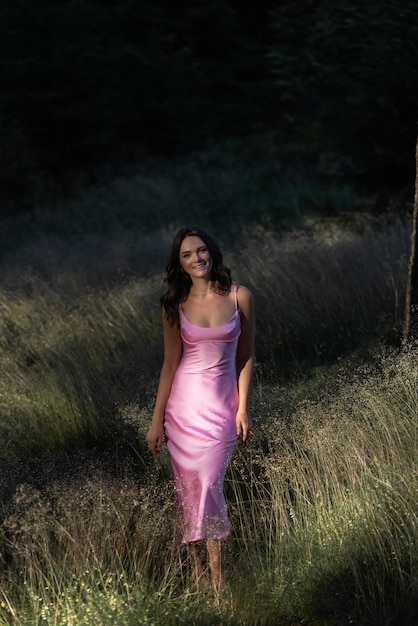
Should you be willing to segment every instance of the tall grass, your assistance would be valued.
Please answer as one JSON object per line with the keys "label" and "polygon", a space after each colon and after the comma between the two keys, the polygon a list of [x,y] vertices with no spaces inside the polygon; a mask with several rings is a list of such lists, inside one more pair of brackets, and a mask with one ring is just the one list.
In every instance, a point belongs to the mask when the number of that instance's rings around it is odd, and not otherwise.
{"label": "tall grass", "polygon": [[[377,339],[397,340],[402,320],[409,236],[407,223],[396,218],[361,219],[353,213],[325,219],[298,217],[298,230],[276,228],[282,206],[294,205],[288,216],[302,215],[311,187],[309,183],[293,196],[285,185],[270,185],[274,173],[261,168],[251,181],[244,163],[238,172],[193,166],[161,173],[161,178],[123,181],[111,189],[95,190],[83,202],[36,218],[21,242],[4,246],[0,273],[2,292],[0,307],[0,485],[2,492],[0,538],[0,624],[49,625],[226,624],[340,626],[351,619],[380,626],[379,619],[415,619],[417,554],[416,511],[417,477],[417,353],[376,357],[372,366],[354,369],[364,350],[369,362]],[[255,428],[249,447],[237,449],[225,483],[234,530],[225,545],[224,560],[229,584],[218,598],[194,588],[185,553],[174,544],[175,527],[169,462],[166,452],[155,463],[146,452],[145,441],[162,355],[159,297],[163,289],[163,268],[174,230],[186,221],[198,222],[218,239],[235,278],[253,289],[257,312],[257,357],[252,404]],[[1,236],[17,236],[10,223]]]}
{"label": "tall grass", "polygon": [[[158,366],[160,327],[156,304],[158,291],[161,286],[154,280],[136,281],[110,291],[89,294],[76,298],[68,298],[32,277],[30,297],[19,292],[8,295],[3,299],[2,312],[0,405],[3,418],[0,427],[4,456],[17,454],[23,451],[38,453],[77,443],[86,438],[93,442],[108,426],[108,420],[114,416],[114,404],[120,391],[120,380],[124,373],[127,380],[131,364],[142,361],[142,368],[138,364],[135,395],[141,394],[141,372],[151,378]],[[128,391],[125,384],[124,393]]]}
{"label": "tall grass", "polygon": [[[0,624],[234,624],[333,624],[342,623],[379,624],[391,619],[398,624],[412,624],[416,618],[418,551],[417,535],[418,377],[416,348],[407,353],[377,357],[374,367],[357,369],[349,375],[341,368],[338,393],[333,380],[320,381],[322,400],[299,401],[285,419],[280,413],[281,401],[270,387],[259,387],[254,402],[255,428],[250,446],[237,449],[228,473],[226,485],[233,531],[225,546],[225,568],[229,585],[219,597],[195,592],[183,552],[173,543],[174,527],[170,482],[167,478],[166,455],[140,479],[128,463],[112,476],[106,463],[84,463],[83,473],[71,473],[39,490],[24,484],[18,489],[1,526]],[[146,411],[137,411],[137,428],[144,433],[149,422]],[[295,394],[289,387],[282,395]]]}
{"label": "tall grass", "polygon": [[407,247],[407,229],[403,223],[395,221],[386,224],[384,228],[366,226],[360,228],[355,222],[349,227],[338,221],[313,221],[304,232],[296,231],[283,238],[263,229],[254,229],[244,237],[239,252],[232,256],[231,265],[236,268],[239,280],[249,283],[255,292],[259,318],[258,348],[261,358],[269,361],[274,372],[285,372],[291,362],[296,365],[305,359],[318,364],[343,352],[368,336],[385,335],[394,340],[398,334],[403,317]]}
{"label": "tall grass", "polygon": [[282,224],[284,220],[296,223],[305,214],[334,214],[359,208],[365,200],[352,185],[337,180],[330,166],[320,156],[318,166],[302,164],[291,149],[282,147],[278,149],[271,137],[267,135],[238,142],[228,142],[182,158],[166,160],[145,157],[124,177],[87,188],[81,184],[78,193],[74,193],[72,198],[65,198],[45,192],[41,201],[34,199],[31,213],[2,221],[0,233],[0,254],[16,248],[24,238],[32,241],[45,233],[52,233],[59,237],[100,233],[109,236],[127,229],[151,234],[169,227],[173,231],[178,223],[197,223],[211,230],[221,224],[224,231],[235,232],[241,223]]}
{"label": "tall grass", "polygon": [[[112,433],[117,425],[115,418],[119,407],[153,392],[156,373],[161,362],[161,324],[158,301],[164,287],[162,270],[169,247],[168,233],[163,231],[150,237],[139,232],[127,234],[125,239],[91,241],[76,252],[57,251],[54,237],[50,249],[44,249],[44,259],[52,258],[54,270],[36,263],[30,271],[23,266],[30,254],[28,246],[23,249],[21,258],[3,266],[3,294],[0,309],[0,364],[2,375],[0,382],[1,438],[3,442],[0,457],[13,457],[29,451],[36,454],[85,441],[92,443]],[[235,277],[253,290],[257,308],[257,343],[258,375],[271,378],[290,374],[298,368],[321,364],[382,333],[395,338],[400,329],[406,276],[407,226],[396,220],[382,228],[346,228],[334,223],[310,226],[310,230],[287,234],[269,231],[260,227],[244,228],[225,255]],[[129,267],[135,240],[137,272]]]}
{"label": "tall grass", "polygon": [[[319,402],[302,402],[288,423],[276,418],[261,428],[267,451],[260,461],[261,489],[257,481],[256,493],[262,505],[254,517],[253,490],[249,499],[252,523],[240,526],[251,554],[257,542],[263,552],[258,568],[252,568],[260,609],[267,602],[271,603],[270,623],[287,617],[311,619],[347,611],[363,623],[382,623],[391,616],[408,625],[412,615],[402,615],[402,607],[408,612],[417,603],[418,517],[416,507],[418,492],[417,456],[418,434],[418,373],[415,349],[406,355],[382,358],[376,371],[362,367],[350,381],[344,372],[339,379],[340,391],[329,395]],[[237,502],[243,502],[238,489]],[[254,597],[249,604],[254,611]]]}

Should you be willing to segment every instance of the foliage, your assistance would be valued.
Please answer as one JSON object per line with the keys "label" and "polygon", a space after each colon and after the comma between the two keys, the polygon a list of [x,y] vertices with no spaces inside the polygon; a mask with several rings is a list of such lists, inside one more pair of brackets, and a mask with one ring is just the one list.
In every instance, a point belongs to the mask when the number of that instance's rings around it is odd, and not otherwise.
{"label": "foliage", "polygon": [[258,2],[256,8],[244,6],[237,0],[220,0],[173,3],[163,0],[84,2],[73,0],[17,0],[0,6],[0,74],[3,82],[0,100],[0,182],[4,191],[1,213],[31,209],[93,182],[105,182],[138,167],[147,155],[177,156],[207,148],[214,143],[238,139],[237,156],[256,138],[266,153],[273,143],[299,159],[319,160],[324,152],[330,156],[324,180],[333,182],[336,177],[351,182],[361,174],[363,183],[396,189],[403,188],[412,180],[412,155],[416,133],[417,1],[361,2],[330,1],[290,3]]}
{"label": "foliage", "polygon": [[297,135],[304,131],[315,123],[319,124],[318,142],[330,143],[342,154],[352,158],[351,170],[363,173],[368,184],[408,184],[413,178],[413,158],[417,124],[418,23],[416,18],[418,5],[416,1],[406,3],[401,0],[363,2],[329,1],[314,2],[307,0],[297,4],[287,3],[274,7],[273,18],[275,41],[270,53],[270,57],[283,104],[286,108],[288,120]]}
{"label": "foliage", "polygon": [[268,73],[259,34],[248,32],[248,15],[227,2],[195,3],[178,7],[162,1],[79,2],[71,0],[19,0],[2,4],[0,11],[0,70],[3,88],[0,100],[0,127],[2,134],[1,180],[12,200],[18,196],[30,207],[35,197],[46,195],[48,181],[63,183],[84,172],[120,172],[124,164],[146,152],[167,155],[198,147],[202,142],[221,135],[232,136],[258,127],[266,113],[264,90],[269,91]]}

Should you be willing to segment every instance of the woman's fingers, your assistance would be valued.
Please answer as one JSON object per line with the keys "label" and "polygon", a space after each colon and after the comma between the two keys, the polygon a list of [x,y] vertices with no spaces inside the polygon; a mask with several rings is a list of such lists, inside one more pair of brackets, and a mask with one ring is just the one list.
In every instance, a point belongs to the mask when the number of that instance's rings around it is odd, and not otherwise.
{"label": "woman's fingers", "polygon": [[247,440],[248,436],[248,426],[245,422],[243,425],[242,423],[242,440],[244,444]]}
{"label": "woman's fingers", "polygon": [[236,432],[237,436],[242,436],[242,439],[243,443],[246,443],[248,439],[250,430],[247,416],[243,417],[237,415],[236,424]]}
{"label": "woman's fingers", "polygon": [[156,443],[154,442],[149,442],[148,446],[150,451],[153,456],[156,456],[156,449],[157,451]]}
{"label": "woman's fingers", "polygon": [[160,454],[162,447],[162,442],[163,438],[161,434],[155,434],[154,432],[150,431],[147,436],[147,440],[149,449],[151,453],[154,457],[156,457]]}

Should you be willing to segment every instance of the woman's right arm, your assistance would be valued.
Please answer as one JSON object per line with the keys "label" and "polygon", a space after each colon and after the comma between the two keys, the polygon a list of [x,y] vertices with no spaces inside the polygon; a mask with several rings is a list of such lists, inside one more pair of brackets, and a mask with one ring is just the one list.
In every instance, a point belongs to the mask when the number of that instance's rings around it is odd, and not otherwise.
{"label": "woman's right arm", "polygon": [[171,326],[166,318],[164,309],[162,309],[162,316],[164,336],[164,358],[161,370],[156,398],[152,420],[147,436],[147,440],[149,448],[153,456],[157,457],[161,451],[164,433],[163,426],[165,409],[169,396],[174,376],[180,361],[182,348],[180,331],[177,326]]}

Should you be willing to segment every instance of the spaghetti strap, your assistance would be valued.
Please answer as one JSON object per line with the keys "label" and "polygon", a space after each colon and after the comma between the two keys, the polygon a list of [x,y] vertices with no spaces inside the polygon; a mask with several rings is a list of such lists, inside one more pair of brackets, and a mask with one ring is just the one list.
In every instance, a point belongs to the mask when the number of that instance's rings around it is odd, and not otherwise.
{"label": "spaghetti strap", "polygon": [[238,311],[238,304],[237,295],[238,285],[236,284],[233,286],[235,287],[234,291],[235,301],[235,309],[237,313]]}

